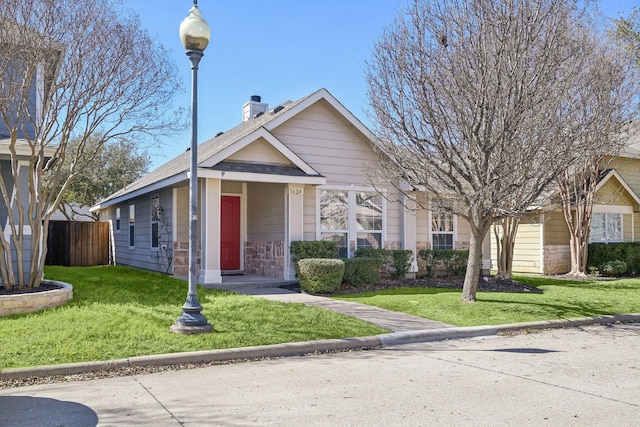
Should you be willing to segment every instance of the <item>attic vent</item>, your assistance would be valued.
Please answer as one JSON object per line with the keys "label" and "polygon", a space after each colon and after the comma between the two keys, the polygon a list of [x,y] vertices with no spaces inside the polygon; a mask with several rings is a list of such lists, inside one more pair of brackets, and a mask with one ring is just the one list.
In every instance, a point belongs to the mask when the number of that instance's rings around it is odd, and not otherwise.
{"label": "attic vent", "polygon": [[265,113],[262,111],[259,112],[253,115],[253,118],[257,118],[263,115]]}
{"label": "attic vent", "polygon": [[284,109],[284,106],[280,105],[276,107],[272,110],[272,114],[276,114]]}
{"label": "attic vent", "polygon": [[224,132],[219,132],[214,136],[217,137],[218,137],[224,134]]}

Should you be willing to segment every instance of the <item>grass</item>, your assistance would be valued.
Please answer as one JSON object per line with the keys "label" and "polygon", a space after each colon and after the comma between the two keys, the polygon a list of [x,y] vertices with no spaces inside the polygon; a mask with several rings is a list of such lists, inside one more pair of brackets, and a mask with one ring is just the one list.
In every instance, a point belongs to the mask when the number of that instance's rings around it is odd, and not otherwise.
{"label": "grass", "polygon": [[484,292],[477,292],[477,303],[472,304],[460,302],[461,291],[457,289],[429,288],[399,288],[353,295],[336,296],[335,298],[407,313],[458,326],[497,325],[533,321],[618,314],[640,313],[640,279],[623,279],[607,281],[575,281],[545,277],[517,276],[515,280],[544,290],[543,294]]}
{"label": "grass", "polygon": [[374,325],[330,311],[298,304],[286,304],[228,292],[198,288],[198,295],[205,316],[214,326],[214,333],[188,336],[170,333],[169,328],[180,314],[187,292],[187,282],[155,273],[117,266],[103,266],[86,268],[46,267],[45,278],[67,282],[73,285],[74,300],[62,306],[38,312],[0,318],[0,369],[9,368],[115,359],[143,355],[252,346],[311,340],[375,335],[387,331]]}

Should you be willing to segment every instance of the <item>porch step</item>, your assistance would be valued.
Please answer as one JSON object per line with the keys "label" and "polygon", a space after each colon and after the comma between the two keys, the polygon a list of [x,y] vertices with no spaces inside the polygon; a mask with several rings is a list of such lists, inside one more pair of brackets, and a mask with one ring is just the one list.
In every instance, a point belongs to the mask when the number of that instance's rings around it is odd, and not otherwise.
{"label": "porch step", "polygon": [[222,275],[222,283],[202,285],[208,289],[218,289],[232,291],[246,289],[276,288],[285,287],[295,287],[299,282],[296,280],[287,280],[263,277],[256,276],[236,275],[232,276]]}

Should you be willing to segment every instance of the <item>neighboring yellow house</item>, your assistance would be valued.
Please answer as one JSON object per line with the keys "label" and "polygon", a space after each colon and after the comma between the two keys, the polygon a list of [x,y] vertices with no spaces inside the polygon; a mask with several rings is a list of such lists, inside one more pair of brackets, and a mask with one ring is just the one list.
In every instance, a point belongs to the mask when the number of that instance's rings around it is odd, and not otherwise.
{"label": "neighboring yellow house", "polygon": [[[632,242],[640,240],[640,168],[640,133],[633,133],[627,146],[617,158],[606,159],[601,163],[607,167],[597,186],[593,209],[590,242]],[[564,274],[570,270],[569,234],[561,207],[557,205],[548,205],[532,214],[529,218],[522,221],[519,226],[515,245],[513,267],[513,273],[554,274]],[[491,243],[492,265],[496,266],[496,240],[491,229]]]}

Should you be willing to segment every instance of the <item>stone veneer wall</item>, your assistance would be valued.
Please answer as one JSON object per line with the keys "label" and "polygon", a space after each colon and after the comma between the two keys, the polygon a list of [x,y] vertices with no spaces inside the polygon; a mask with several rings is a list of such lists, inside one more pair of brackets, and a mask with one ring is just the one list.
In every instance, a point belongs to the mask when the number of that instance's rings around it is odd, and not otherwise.
{"label": "stone veneer wall", "polygon": [[571,268],[571,264],[570,245],[545,245],[543,250],[544,262],[544,274],[563,274],[569,272]]}
{"label": "stone veneer wall", "polygon": [[245,242],[245,248],[244,252],[245,262],[245,274],[250,275],[283,279],[284,275],[285,245],[283,241],[267,241],[265,242]]}
{"label": "stone veneer wall", "polygon": [[[180,277],[189,276],[189,241],[185,242],[173,242],[173,258],[172,260],[173,264],[173,275]],[[199,244],[196,254],[196,271],[200,272],[201,265],[200,256],[200,247]]]}
{"label": "stone veneer wall", "polygon": [[61,286],[61,289],[39,292],[35,292],[23,294],[7,295],[0,295],[0,317],[15,314],[27,313],[39,310],[53,307],[61,305],[72,299],[73,295],[72,286],[67,283],[55,281],[43,281],[43,283],[49,283]]}

